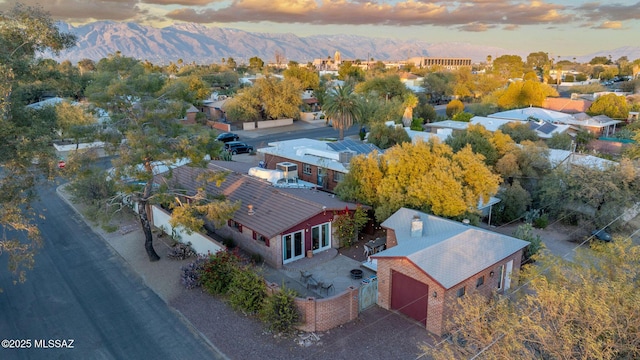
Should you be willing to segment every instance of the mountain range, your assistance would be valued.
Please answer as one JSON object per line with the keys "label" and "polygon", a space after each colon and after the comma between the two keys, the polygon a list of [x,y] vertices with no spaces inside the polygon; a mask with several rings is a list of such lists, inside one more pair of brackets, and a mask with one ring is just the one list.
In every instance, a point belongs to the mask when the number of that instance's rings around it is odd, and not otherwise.
{"label": "mountain range", "polygon": [[[542,51],[538,48],[522,54],[507,49],[457,42],[446,42],[434,43],[418,40],[403,40],[387,38],[376,38],[344,34],[340,35],[318,35],[302,37],[289,33],[268,33],[250,32],[230,28],[208,27],[196,24],[182,23],[162,28],[156,28],[129,22],[100,21],[78,26],[74,26],[62,22],[57,24],[61,31],[75,34],[78,39],[77,46],[54,57],[57,61],[68,60],[75,63],[83,59],[91,59],[97,61],[119,51],[122,55],[159,64],[167,64],[181,59],[186,63],[210,64],[231,57],[238,63],[248,63],[248,59],[255,56],[260,58],[266,63],[275,62],[276,53],[284,55],[285,63],[291,60],[304,64],[316,58],[333,57],[336,51],[340,52],[342,59],[404,60],[413,57],[448,57],[471,58],[474,63],[486,61],[487,56],[491,55],[494,59],[502,55],[520,55],[524,60],[530,52]],[[574,57],[580,62],[587,62],[596,56],[610,56],[615,60],[622,56],[627,56],[629,60],[640,58],[640,47],[626,47],[592,54]],[[572,60],[574,56],[567,56],[562,59]]]}

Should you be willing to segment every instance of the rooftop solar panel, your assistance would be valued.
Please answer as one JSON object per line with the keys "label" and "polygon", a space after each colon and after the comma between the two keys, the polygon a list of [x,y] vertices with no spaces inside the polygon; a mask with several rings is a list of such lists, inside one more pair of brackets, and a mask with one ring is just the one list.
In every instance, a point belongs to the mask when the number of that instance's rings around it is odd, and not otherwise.
{"label": "rooftop solar panel", "polygon": [[353,151],[358,154],[367,154],[375,150],[381,152],[383,151],[373,144],[361,143],[354,141],[350,139],[346,139],[341,141],[333,142],[328,143],[328,146],[333,150],[338,152],[343,151],[349,151],[347,150]]}
{"label": "rooftop solar panel", "polygon": [[549,134],[554,131],[557,127],[557,126],[550,123],[545,123],[537,129],[539,131],[545,134]]}

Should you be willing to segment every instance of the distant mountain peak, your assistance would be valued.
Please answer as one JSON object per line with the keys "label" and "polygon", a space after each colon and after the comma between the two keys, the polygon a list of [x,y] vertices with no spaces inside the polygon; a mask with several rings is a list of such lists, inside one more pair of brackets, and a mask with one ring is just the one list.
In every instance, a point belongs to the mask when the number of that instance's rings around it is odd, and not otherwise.
{"label": "distant mountain peak", "polygon": [[[218,62],[223,58],[233,57],[239,63],[248,63],[249,58],[257,56],[267,63],[275,61],[276,51],[286,56],[286,61],[292,60],[303,63],[334,54],[337,49],[341,52],[343,59],[364,59],[368,56],[378,60],[401,60],[418,56],[471,58],[474,63],[485,62],[487,55],[496,56],[517,54],[525,59],[527,54],[518,54],[514,51],[464,42],[432,43],[420,40],[402,40],[390,38],[373,38],[350,34],[320,35],[301,37],[291,33],[265,33],[251,32],[230,28],[209,27],[192,23],[177,23],[160,29],[134,23],[126,23],[110,21],[99,21],[75,27],[65,23],[59,23],[59,27],[62,31],[74,33],[78,38],[77,46],[55,57],[56,61],[69,60],[75,63],[83,59],[99,60],[119,51],[125,56],[165,64],[177,59],[204,64]],[[626,47],[603,52],[615,59],[621,56],[628,56],[629,60],[640,58],[640,47]],[[576,57],[577,61],[588,62],[596,54]]]}

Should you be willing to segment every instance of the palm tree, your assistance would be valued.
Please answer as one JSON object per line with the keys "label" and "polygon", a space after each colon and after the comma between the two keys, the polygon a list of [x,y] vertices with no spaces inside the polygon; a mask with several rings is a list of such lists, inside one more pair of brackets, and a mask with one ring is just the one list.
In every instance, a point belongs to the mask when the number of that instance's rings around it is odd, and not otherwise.
{"label": "palm tree", "polygon": [[359,111],[359,101],[356,95],[354,94],[353,89],[350,85],[340,86],[340,85],[330,90],[329,90],[323,107],[326,117],[332,121],[332,126],[339,130],[339,140],[344,140],[344,130],[352,126],[355,118],[357,118]]}
{"label": "palm tree", "polygon": [[406,95],[403,105],[405,109],[402,119],[403,124],[406,128],[410,126],[413,119],[413,110],[418,104],[418,99],[413,93],[409,93],[411,94]]}

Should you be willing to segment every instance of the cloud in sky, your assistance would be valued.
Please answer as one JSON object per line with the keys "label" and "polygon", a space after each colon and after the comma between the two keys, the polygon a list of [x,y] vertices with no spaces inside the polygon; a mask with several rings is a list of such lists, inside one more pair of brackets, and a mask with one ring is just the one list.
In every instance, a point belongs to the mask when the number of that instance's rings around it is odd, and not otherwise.
{"label": "cloud in sky", "polygon": [[[24,4],[33,5],[40,4],[57,19],[70,22],[81,22],[89,20],[106,20],[147,22],[149,16],[156,20],[165,17],[170,20],[210,24],[254,22],[288,23],[327,25],[378,25],[401,26],[424,25],[450,27],[465,31],[477,32],[484,28],[524,26],[529,25],[565,25],[572,22],[577,26],[586,23],[622,22],[640,20],[640,1],[634,4],[623,4],[619,2],[594,2],[551,0],[462,0],[458,1],[442,0],[402,0],[398,1],[366,0],[77,0],[51,0],[44,3],[40,0],[22,0]],[[12,4],[13,0],[1,0],[0,8],[5,9]]]}
{"label": "cloud in sky", "polygon": [[[17,0],[28,5],[40,5],[56,19],[76,24],[100,20],[129,21],[160,27],[177,22],[188,22],[266,32],[294,32],[298,34],[335,33],[336,29],[373,36],[408,37],[412,35],[445,37],[457,40],[484,41],[490,37],[496,44],[511,46],[521,44],[523,38],[542,44],[556,42],[556,46],[562,48],[569,37],[590,38],[591,43],[605,40],[605,46],[611,45],[605,36],[613,30],[628,32],[627,43],[634,37],[634,33],[640,32],[640,0],[377,0]],[[0,11],[9,8],[16,0],[0,0]]]}

